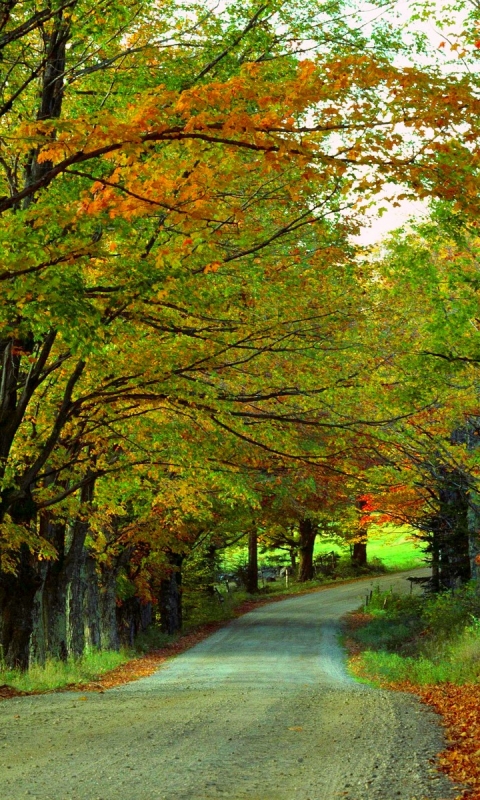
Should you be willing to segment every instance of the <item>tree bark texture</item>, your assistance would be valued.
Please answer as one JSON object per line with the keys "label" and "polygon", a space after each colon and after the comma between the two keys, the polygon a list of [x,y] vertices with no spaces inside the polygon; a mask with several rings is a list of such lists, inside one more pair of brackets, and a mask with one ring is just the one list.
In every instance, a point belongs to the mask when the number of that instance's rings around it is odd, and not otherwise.
{"label": "tree bark texture", "polygon": [[100,571],[98,586],[99,590],[100,648],[107,650],[119,650],[120,646],[120,641],[117,620],[116,587],[118,568],[113,565]]}
{"label": "tree bark texture", "polygon": [[136,637],[150,626],[153,622],[153,611],[151,602],[144,603],[137,597],[133,597],[124,601],[121,606],[117,608],[117,616],[120,641],[126,646],[133,646]]}
{"label": "tree bark texture", "polygon": [[313,559],[315,540],[318,532],[317,525],[310,519],[305,518],[300,521],[299,526],[299,568],[298,581],[304,582],[314,579],[315,573]]}
{"label": "tree bark texture", "polygon": [[159,606],[161,627],[161,631],[170,635],[181,630],[183,618],[182,603],[182,592],[181,588],[182,578],[182,574],[181,570],[184,557],[180,554],[168,550],[167,557],[169,564],[169,574],[160,581]]}
{"label": "tree bark texture", "polygon": [[438,512],[430,519],[430,533],[427,550],[430,554],[433,575],[432,582],[433,590],[453,589],[458,585],[469,581],[472,576],[472,562],[475,558],[476,542],[471,530],[473,525],[470,506],[468,484],[464,475],[458,470],[449,470],[443,468],[439,471]]}
{"label": "tree bark texture", "polygon": [[351,559],[354,566],[359,567],[365,567],[367,564],[367,550],[368,536],[366,531],[364,532],[360,531],[357,535],[357,540],[353,544],[352,555]]}
{"label": "tree bark texture", "polygon": [[87,552],[84,562],[84,582],[85,586],[84,603],[84,628],[85,650],[101,649],[101,612],[100,608],[101,600],[99,581],[96,562],[91,553]]}
{"label": "tree bark texture", "polygon": [[3,659],[8,667],[26,670],[29,664],[29,652],[34,620],[34,602],[36,593],[41,583],[41,579],[36,568],[36,563],[27,546],[22,544],[18,556],[18,565],[16,575],[4,572],[0,574],[0,616],[1,620],[0,633]]}
{"label": "tree bark texture", "polygon": [[480,580],[480,494],[472,490],[469,495],[469,508],[467,513],[468,533],[468,545],[470,564],[470,570],[471,578],[477,582]]}
{"label": "tree bark texture", "polygon": [[251,529],[248,535],[248,561],[246,577],[246,588],[248,592],[253,594],[258,592],[258,535],[256,529]]}

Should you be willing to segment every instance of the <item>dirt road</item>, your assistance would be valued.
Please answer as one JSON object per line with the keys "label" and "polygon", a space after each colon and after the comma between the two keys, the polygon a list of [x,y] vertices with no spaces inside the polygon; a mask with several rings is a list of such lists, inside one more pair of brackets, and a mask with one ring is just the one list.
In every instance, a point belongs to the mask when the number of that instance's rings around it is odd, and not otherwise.
{"label": "dirt road", "polygon": [[[433,759],[444,743],[436,715],[409,695],[372,689],[355,683],[345,672],[342,653],[336,639],[339,617],[358,606],[370,584],[364,582],[346,585],[268,605],[242,617],[166,665],[152,677],[100,694],[60,694],[13,699],[0,704],[0,800],[157,800],[336,800],[449,800],[457,794],[449,780],[435,770]],[[384,588],[399,582],[408,590],[406,579],[386,577],[380,581]]]}

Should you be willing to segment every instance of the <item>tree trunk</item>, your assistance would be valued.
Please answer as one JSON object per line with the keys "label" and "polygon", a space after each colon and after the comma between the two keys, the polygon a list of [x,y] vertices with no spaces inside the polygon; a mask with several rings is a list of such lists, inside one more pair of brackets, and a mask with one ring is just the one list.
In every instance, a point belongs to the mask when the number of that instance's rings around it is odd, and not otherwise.
{"label": "tree trunk", "polygon": [[126,599],[117,610],[117,618],[120,638],[122,643],[126,646],[133,646],[137,635],[147,629],[153,622],[153,611],[151,602],[143,603],[137,596]]}
{"label": "tree trunk", "polygon": [[116,593],[117,569],[113,565],[110,569],[106,569],[102,572],[100,580],[100,590],[99,594],[100,604],[100,645],[103,650],[119,650],[120,643],[117,619]]}
{"label": "tree trunk", "polygon": [[99,577],[95,560],[91,553],[87,552],[84,565],[84,581],[85,585],[84,604],[84,630],[85,646],[87,650],[97,650],[101,648],[101,598],[99,584]]}
{"label": "tree trunk", "polygon": [[367,540],[368,542],[367,532],[359,532],[356,540],[353,545],[352,558],[352,564],[357,567],[365,567],[367,564]]}
{"label": "tree trunk", "polygon": [[431,565],[432,569],[431,586],[431,590],[435,593],[440,592],[441,587],[440,574],[440,570],[439,553],[437,547],[432,547],[432,558]]}
{"label": "tree trunk", "polygon": [[180,631],[182,626],[182,605],[181,582],[182,577],[181,570],[184,556],[169,550],[167,556],[170,567],[169,575],[160,581],[159,607],[160,613],[161,627],[161,631],[170,635]]}
{"label": "tree trunk", "polygon": [[468,482],[465,476],[460,470],[454,469],[450,470],[444,467],[438,471],[439,478],[438,499],[438,514],[433,519],[432,531],[433,541],[430,547],[432,554],[438,553],[437,561],[439,574],[439,589],[453,589],[459,584],[466,583],[472,577],[471,564],[471,550],[474,544],[471,533],[469,514],[469,489]]}
{"label": "tree trunk", "polygon": [[297,548],[292,547],[289,552],[290,560],[290,565],[292,570],[292,574],[294,574],[296,570],[297,564]]}
{"label": "tree trunk", "polygon": [[299,524],[299,570],[298,581],[303,582],[314,579],[315,574],[313,562],[314,545],[318,530],[316,524],[309,519],[302,519]]}
{"label": "tree trunk", "polygon": [[257,531],[254,527],[248,534],[248,562],[246,578],[246,588],[248,593],[258,593],[258,538]]}
{"label": "tree trunk", "polygon": [[45,538],[53,544],[57,552],[57,559],[48,563],[42,589],[42,619],[44,631],[45,651],[45,656],[62,660],[67,660],[67,624],[66,601],[66,587],[64,579],[66,523],[62,522],[55,522],[51,520],[48,514],[43,514],[40,523]]}
{"label": "tree trunk", "polygon": [[26,544],[22,544],[20,548],[16,575],[4,572],[0,574],[0,590],[1,634],[2,655],[7,667],[28,670],[29,660],[30,638],[33,630],[34,616],[33,617],[35,596],[41,583],[41,578],[35,568],[35,560]]}
{"label": "tree trunk", "polygon": [[46,660],[46,647],[44,617],[43,596],[43,589],[48,567],[48,561],[40,565],[39,572],[41,583],[34,597],[33,610],[33,625],[29,649],[29,666],[34,663],[44,665]]}
{"label": "tree trunk", "polygon": [[[468,544],[468,549],[470,565],[470,576],[478,585],[480,578],[480,495],[476,480],[474,486],[470,485],[467,494],[468,499],[467,518]],[[468,450],[472,451],[478,448],[480,440],[480,427],[477,420],[472,417],[465,427],[465,434],[464,441],[466,442]]]}
{"label": "tree trunk", "polygon": [[480,496],[477,492],[472,490],[469,495],[469,506],[467,514],[468,526],[468,543],[471,578],[478,583],[480,578]]}
{"label": "tree trunk", "polygon": [[218,563],[217,549],[214,544],[210,543],[206,548],[205,553],[205,560],[207,576],[207,581],[205,585],[205,592],[212,597],[215,595],[216,576],[218,568]]}
{"label": "tree trunk", "polygon": [[[77,518],[69,530],[68,550],[65,559],[65,567],[63,578],[66,590],[67,630],[67,654],[77,658],[84,654],[85,646],[85,598],[87,579],[86,572],[87,552],[85,548],[85,540],[89,530],[89,521],[84,518]],[[91,502],[94,490],[94,481],[82,487],[81,498],[82,504]],[[85,514],[85,506],[82,513]]]}

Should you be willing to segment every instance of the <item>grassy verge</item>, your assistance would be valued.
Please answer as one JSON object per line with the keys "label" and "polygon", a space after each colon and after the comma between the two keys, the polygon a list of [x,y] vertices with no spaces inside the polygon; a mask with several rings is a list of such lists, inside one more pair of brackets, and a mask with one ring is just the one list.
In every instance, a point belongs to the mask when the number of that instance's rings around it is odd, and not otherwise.
{"label": "grassy verge", "polygon": [[58,660],[50,659],[44,665],[33,664],[27,672],[22,672],[12,669],[0,668],[0,690],[4,689],[3,695],[13,694],[5,690],[8,688],[16,690],[16,693],[47,692],[74,684],[84,684],[96,680],[101,676],[117,668],[131,658],[131,654],[127,651],[93,651],[86,654],[79,659],[70,659],[65,662]]}
{"label": "grassy verge", "polygon": [[470,788],[462,797],[480,800],[480,594],[475,586],[469,585],[453,594],[445,593],[431,598],[401,597],[375,591],[369,607],[346,617],[346,644],[350,654],[349,666],[352,673],[363,681],[379,686],[413,692],[443,716],[449,745],[439,757],[440,766],[453,780],[467,784]]}
{"label": "grassy verge", "polygon": [[428,599],[411,596],[393,596],[389,593],[374,592],[368,610],[368,621],[353,632],[352,637],[361,650],[354,663],[356,673],[378,682],[401,682],[409,679],[415,684],[426,685],[450,682],[455,684],[476,683],[480,681],[480,595],[474,586],[467,586],[453,594],[445,593]]}

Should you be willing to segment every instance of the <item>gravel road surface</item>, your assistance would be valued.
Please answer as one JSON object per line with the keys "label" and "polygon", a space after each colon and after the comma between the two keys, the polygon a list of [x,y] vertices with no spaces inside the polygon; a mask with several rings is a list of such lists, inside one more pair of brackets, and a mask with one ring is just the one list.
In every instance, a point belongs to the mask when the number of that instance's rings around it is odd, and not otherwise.
{"label": "gravel road surface", "polygon": [[[0,704],[0,800],[157,800],[337,800],[452,800],[459,791],[435,767],[435,754],[445,746],[437,716],[410,695],[373,689],[354,682],[345,671],[342,652],[337,642],[339,617],[358,606],[371,584],[363,582],[340,586],[261,607],[228,625],[195,647],[171,661],[152,676],[101,694],[64,693],[13,699]],[[384,589],[395,583],[409,591],[405,577],[375,579]]]}

